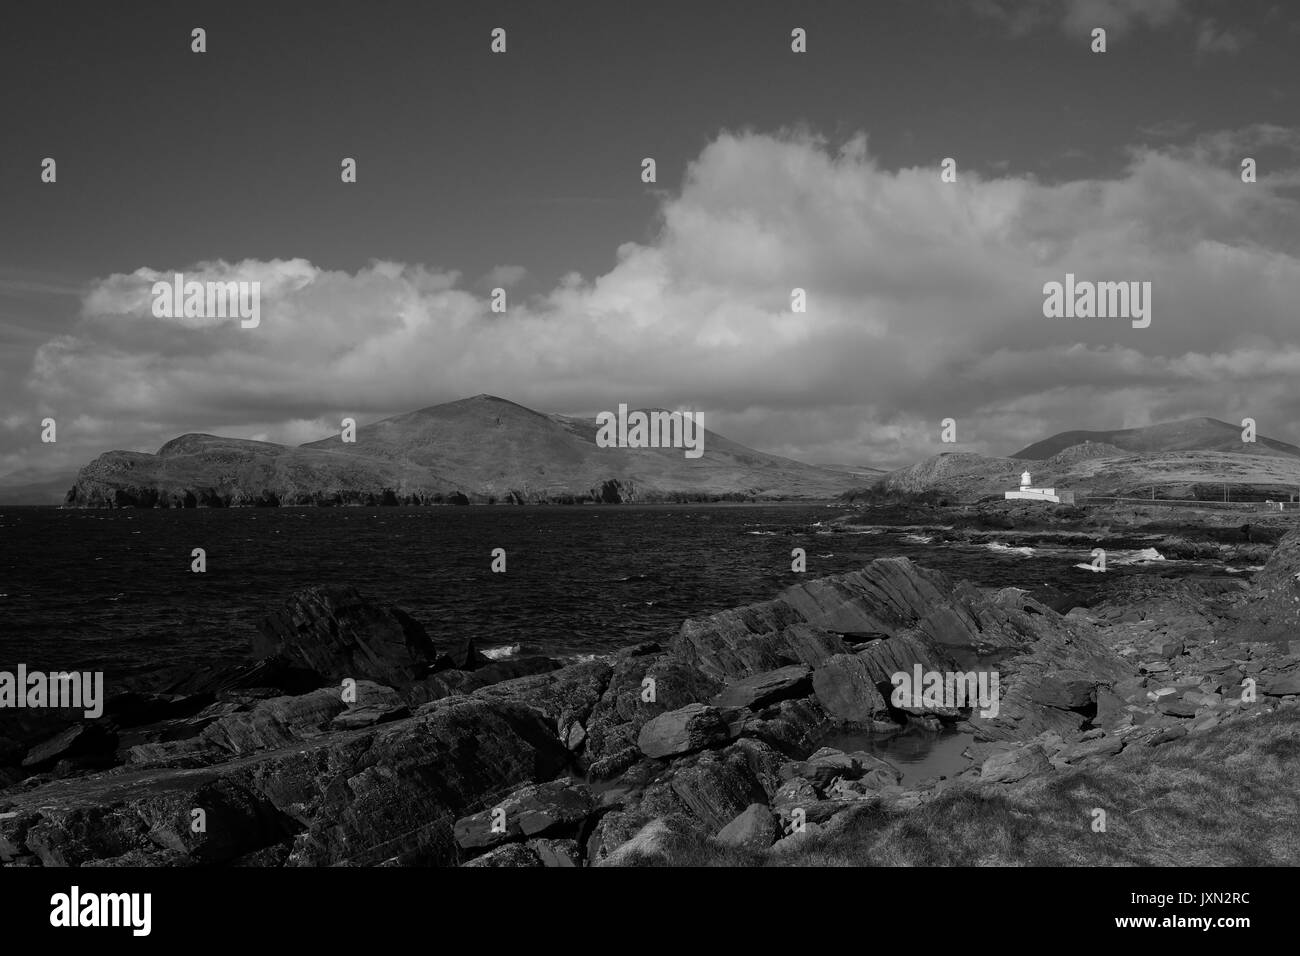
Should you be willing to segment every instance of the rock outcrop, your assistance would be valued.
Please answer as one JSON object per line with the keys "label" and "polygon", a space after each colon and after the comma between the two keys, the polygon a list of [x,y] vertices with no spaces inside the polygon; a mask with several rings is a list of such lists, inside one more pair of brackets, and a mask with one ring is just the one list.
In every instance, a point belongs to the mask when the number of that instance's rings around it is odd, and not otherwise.
{"label": "rock outcrop", "polygon": [[[1006,792],[1275,710],[1300,708],[1300,642],[1234,639],[1231,627],[1265,635],[1299,604],[1300,534],[1291,534],[1248,590],[1160,579],[1115,592],[1120,598],[1063,616],[1017,588],[985,591],[895,558],[876,561],[857,572],[800,584],[767,601],[687,622],[668,648],[642,643],[593,662],[495,667],[466,649],[438,649],[419,625],[397,609],[374,606],[350,589],[310,589],[272,617],[256,646],[264,659],[201,675],[161,675],[156,687],[109,700],[102,723],[76,723],[35,738],[0,738],[0,865],[340,865],[605,866],[661,860],[681,847],[714,840],[748,857],[790,852],[807,833],[840,833],[860,812],[906,814],[954,787]],[[825,745],[832,734],[883,732],[917,720],[973,732],[966,768],[947,778],[906,782],[902,770],[870,752]],[[889,700],[890,677],[919,666],[925,671],[980,671],[999,675],[996,714],[977,706],[897,708]],[[190,826],[199,810],[207,827]]]}

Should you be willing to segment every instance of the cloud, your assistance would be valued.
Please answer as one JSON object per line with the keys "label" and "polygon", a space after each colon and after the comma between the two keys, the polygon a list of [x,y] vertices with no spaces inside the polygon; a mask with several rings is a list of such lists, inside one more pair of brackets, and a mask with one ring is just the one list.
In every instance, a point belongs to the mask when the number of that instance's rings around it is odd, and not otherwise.
{"label": "cloud", "polygon": [[[1262,432],[1285,437],[1300,413],[1294,303],[1300,300],[1300,204],[1278,191],[1296,172],[1280,168],[1248,186],[1219,154],[1244,138],[1288,144],[1297,131],[1262,127],[1207,136],[1187,147],[1136,147],[1119,177],[1048,184],[1017,176],[988,177],[965,170],[949,185],[930,167],[887,169],[871,154],[864,134],[836,144],[806,132],[718,134],[689,165],[679,191],[664,198],[654,240],[621,245],[613,269],[591,279],[576,274],[494,316],[486,294],[463,288],[455,270],[380,261],[352,272],[323,269],[301,259],[159,265],[94,282],[75,327],[39,346],[26,382],[33,415],[62,415],[58,453],[71,457],[107,447],[148,448],[187,430],[300,442],[325,434],[346,414],[363,421],[484,391],[543,410],[590,413],[624,403],[705,410],[711,428],[754,447],[812,460],[900,465],[938,450],[939,421],[955,417],[962,449],[1003,454],[1064,428],[1128,426],[1197,415],[1258,418]],[[173,269],[196,279],[255,279],[263,283],[261,326],[243,330],[237,321],[155,319],[149,307],[149,286]],[[1044,319],[1042,286],[1071,272],[1082,278],[1153,282],[1153,322],[1134,330],[1126,320]],[[795,287],[807,290],[808,312],[790,311]]]}
{"label": "cloud", "polygon": [[1213,19],[1205,19],[1200,24],[1197,31],[1196,46],[1196,54],[1223,54],[1232,55],[1241,51],[1251,37],[1247,32],[1235,32],[1229,29],[1219,29]]}
{"label": "cloud", "polygon": [[521,282],[527,275],[527,270],[524,266],[512,265],[498,265],[485,274],[480,281],[480,286],[486,288],[500,287],[509,289]]}
{"label": "cloud", "polygon": [[1123,35],[1136,25],[1157,28],[1170,24],[1182,16],[1186,6],[1185,0],[976,0],[972,8],[976,14],[1003,23],[1013,36],[1022,36],[1048,25],[1054,25],[1071,35],[1088,35],[1093,28],[1104,27],[1113,36]]}

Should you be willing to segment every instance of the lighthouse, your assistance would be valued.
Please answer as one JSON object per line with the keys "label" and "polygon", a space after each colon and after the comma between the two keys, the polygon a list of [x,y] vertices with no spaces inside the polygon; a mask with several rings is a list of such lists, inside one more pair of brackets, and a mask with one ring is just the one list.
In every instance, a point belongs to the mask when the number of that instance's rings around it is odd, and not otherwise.
{"label": "lighthouse", "polygon": [[1021,474],[1019,491],[1006,491],[1003,496],[1007,500],[1030,500],[1060,503],[1064,500],[1068,503],[1073,503],[1074,493],[1069,491],[1059,493],[1053,488],[1033,488],[1031,473],[1027,470]]}

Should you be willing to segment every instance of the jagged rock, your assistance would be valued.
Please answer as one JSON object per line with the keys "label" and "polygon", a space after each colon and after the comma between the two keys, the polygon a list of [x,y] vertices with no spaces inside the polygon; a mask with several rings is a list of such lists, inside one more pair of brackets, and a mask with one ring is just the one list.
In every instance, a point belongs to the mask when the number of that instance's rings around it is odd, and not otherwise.
{"label": "jagged rock", "polygon": [[863,723],[888,714],[888,707],[872,679],[872,669],[861,657],[850,654],[838,654],[829,658],[817,667],[811,676],[817,699],[830,715],[846,720]]}
{"label": "jagged rock", "polygon": [[786,761],[786,757],[768,744],[760,740],[746,737],[742,737],[721,752],[728,757],[738,754],[742,756],[754,778],[763,789],[765,802],[769,802],[782,784],[781,767]]}
{"label": "jagged rock", "polygon": [[641,726],[636,745],[648,757],[663,757],[686,753],[727,741],[730,734],[728,723],[720,709],[703,704],[693,703],[653,718]]}
{"label": "jagged rock", "polygon": [[912,673],[915,665],[921,663],[923,671],[947,672],[956,671],[957,667],[947,650],[935,644],[922,633],[910,630],[904,630],[886,639],[876,639],[854,653],[867,665],[870,681],[875,685],[890,683],[894,674],[902,672]]}
{"label": "jagged rock", "polygon": [[713,833],[732,819],[749,804],[765,800],[766,794],[750,768],[744,754],[733,751],[730,755],[709,753],[703,754],[693,765],[675,770],[668,784],[689,813],[700,822],[702,831]]}
{"label": "jagged rock", "polygon": [[805,665],[790,665],[784,667],[754,675],[731,682],[713,699],[712,704],[719,707],[743,707],[759,709],[785,699],[808,696],[812,689],[810,668]]}
{"label": "jagged rock", "polygon": [[472,692],[476,699],[514,701],[536,709],[559,726],[574,723],[585,724],[609,684],[614,668],[605,661],[590,661],[520,677],[493,684]]}
{"label": "jagged rock", "polygon": [[289,865],[377,864],[396,857],[411,864],[442,865],[456,862],[452,823],[491,794],[531,782],[551,779],[567,765],[569,756],[542,715],[522,705],[453,698],[426,714],[359,731],[338,732],[298,741],[279,749],[236,756],[216,766],[193,769],[154,768],[56,780],[5,795],[13,805],[0,819],[0,854],[45,854],[46,865],[72,865],[116,857],[135,849],[156,849],[147,821],[166,819],[178,808],[191,808],[203,788],[220,780],[239,787],[292,821],[296,831]]}
{"label": "jagged rock", "polygon": [[753,803],[732,820],[717,833],[716,839],[722,844],[753,850],[765,850],[775,842],[778,830],[776,818],[764,803]]}
{"label": "jagged rock", "polygon": [[[151,807],[155,812],[144,819],[148,829],[147,836],[152,842],[181,856],[205,863],[225,862],[266,847],[279,844],[294,835],[298,828],[294,820],[274,807],[263,797],[231,781],[217,780],[198,789],[191,798],[179,801],[165,808]],[[202,828],[196,831],[196,824],[201,820]]]}
{"label": "jagged rock", "polygon": [[349,586],[317,586],[295,593],[281,610],[271,613],[259,623],[259,635],[252,644],[256,657],[279,657],[333,679],[369,679],[391,687],[404,688],[423,677],[435,661],[438,652],[421,624],[399,609],[373,603]]}
{"label": "jagged rock", "polygon": [[670,655],[657,654],[655,646],[630,648],[615,656],[607,686],[584,723],[588,736],[585,753],[595,763],[636,746],[639,732],[645,722],[661,714],[695,703],[712,699],[722,688],[721,682],[706,676],[692,666]]}
{"label": "jagged rock", "polygon": [[334,717],[330,724],[330,730],[344,730],[359,729],[410,716],[410,709],[404,704],[393,706],[386,706],[378,704],[370,704],[365,706],[353,706]]}
{"label": "jagged rock", "polygon": [[636,763],[641,757],[641,752],[636,746],[630,746],[593,762],[589,766],[589,773],[592,778],[598,780],[609,779],[618,775]]}
{"label": "jagged rock", "polygon": [[798,756],[808,753],[819,740],[823,739],[838,726],[836,719],[830,716],[815,698],[783,701],[746,720],[741,729],[741,734],[760,740],[787,756]]}

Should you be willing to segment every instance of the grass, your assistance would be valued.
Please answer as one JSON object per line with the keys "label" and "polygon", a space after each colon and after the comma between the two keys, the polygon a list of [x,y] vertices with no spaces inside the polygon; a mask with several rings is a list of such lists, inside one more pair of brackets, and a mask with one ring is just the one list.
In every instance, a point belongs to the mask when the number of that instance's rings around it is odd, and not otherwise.
{"label": "grass", "polygon": [[[676,837],[663,857],[637,861],[645,866],[974,866],[1298,865],[1300,854],[1300,712],[1293,709],[1166,743],[1153,750],[1142,747],[1098,766],[1015,787],[983,787],[950,791],[912,812],[897,814],[866,804],[842,825],[823,833],[807,833],[798,846],[782,853],[756,853],[723,847],[706,838]],[[1093,832],[1094,807],[1106,811],[1106,832]]]}

